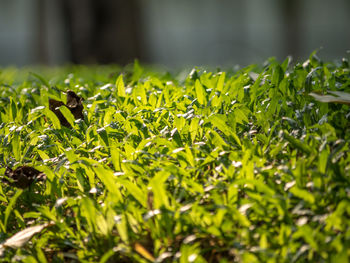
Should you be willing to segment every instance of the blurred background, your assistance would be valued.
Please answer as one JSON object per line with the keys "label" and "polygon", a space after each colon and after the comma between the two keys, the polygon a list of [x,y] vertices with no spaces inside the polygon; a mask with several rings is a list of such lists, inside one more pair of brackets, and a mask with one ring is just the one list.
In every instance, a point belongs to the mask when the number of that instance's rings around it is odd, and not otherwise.
{"label": "blurred background", "polygon": [[62,65],[70,63],[85,64],[103,64],[116,63],[122,65],[132,62],[136,58],[143,63],[161,65],[171,68],[177,68],[189,66],[220,66],[247,65],[251,63],[261,63],[269,57],[274,56],[281,60],[292,54],[295,60],[304,59],[315,49],[323,48],[319,55],[326,60],[341,59],[350,48],[350,0],[344,0],[177,0],[11,0],[0,0],[0,66],[20,66],[40,64],[49,65]]}

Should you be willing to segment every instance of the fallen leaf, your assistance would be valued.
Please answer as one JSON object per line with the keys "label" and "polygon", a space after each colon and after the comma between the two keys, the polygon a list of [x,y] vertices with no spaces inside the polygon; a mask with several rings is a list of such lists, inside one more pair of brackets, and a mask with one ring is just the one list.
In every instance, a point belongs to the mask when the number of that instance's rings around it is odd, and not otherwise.
{"label": "fallen leaf", "polygon": [[66,127],[72,127],[66,119],[61,112],[59,108],[60,107],[66,105],[63,102],[52,99],[49,99],[49,109],[56,115],[59,120],[61,124],[62,125]]}
{"label": "fallen leaf", "polygon": [[0,245],[0,256],[2,256],[6,248],[12,248],[16,249],[21,247],[27,243],[35,234],[40,232],[47,227],[53,225],[49,223],[48,223],[40,225],[34,226],[32,226],[27,228],[17,233],[11,237],[7,239],[4,243]]}
{"label": "fallen leaf", "polygon": [[308,94],[313,97],[318,101],[326,103],[338,103],[343,104],[350,105],[350,93],[348,93],[340,91],[328,91],[328,93],[333,94],[334,95],[329,95],[327,94],[324,95],[312,92]]}
{"label": "fallen leaf", "polygon": [[68,89],[67,94],[67,102],[65,105],[62,101],[58,101],[53,99],[49,99],[49,109],[53,112],[54,112],[57,117],[62,125],[66,127],[71,128],[71,126],[67,120],[63,115],[60,110],[59,107],[64,106],[66,106],[70,111],[73,115],[75,119],[82,119],[84,118],[83,113],[83,106],[82,101],[84,100],[80,97],[74,92]]}
{"label": "fallen leaf", "polygon": [[84,117],[83,114],[83,107],[82,103],[83,99],[77,95],[77,94],[70,90],[68,90],[67,93],[67,101],[66,105],[68,108],[72,113],[76,120],[77,119],[81,119]]}
{"label": "fallen leaf", "polygon": [[46,179],[46,175],[32,167],[28,166],[20,166],[13,170],[11,168],[7,168],[5,172],[5,177],[7,177],[2,180],[6,182],[7,182],[11,185],[23,189],[28,187],[35,181],[42,181]]}

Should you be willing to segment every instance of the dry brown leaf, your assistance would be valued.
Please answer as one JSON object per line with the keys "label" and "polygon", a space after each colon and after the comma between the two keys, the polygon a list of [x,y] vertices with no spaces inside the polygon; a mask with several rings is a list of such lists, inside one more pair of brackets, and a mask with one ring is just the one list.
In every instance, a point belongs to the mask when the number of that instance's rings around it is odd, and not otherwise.
{"label": "dry brown leaf", "polygon": [[49,109],[53,112],[54,112],[57,117],[62,125],[66,127],[71,128],[71,126],[64,116],[63,115],[58,107],[65,106],[70,110],[73,115],[75,119],[82,119],[84,118],[83,113],[83,106],[82,101],[84,100],[80,97],[74,92],[68,89],[67,94],[67,102],[65,105],[62,101],[58,101],[53,99],[49,99]]}
{"label": "dry brown leaf", "polygon": [[39,171],[32,167],[23,165],[25,166],[22,166],[18,167],[14,170],[10,169],[12,168],[7,168],[5,172],[5,176],[9,179],[3,179],[3,181],[7,182],[11,185],[23,189],[28,187],[35,181],[41,181],[46,179],[46,178],[45,174]]}
{"label": "dry brown leaf", "polygon": [[62,125],[66,127],[71,127],[69,123],[66,119],[61,112],[59,108],[60,107],[66,105],[63,102],[52,99],[49,99],[49,109],[56,115],[59,120],[61,124]]}
{"label": "dry brown leaf", "polygon": [[29,227],[17,233],[11,237],[7,239],[4,243],[0,245],[0,256],[2,256],[6,248],[12,248],[16,249],[21,247],[25,245],[34,235],[40,232],[47,227],[52,225],[53,224],[45,223],[47,224],[38,225]]}
{"label": "dry brown leaf", "polygon": [[345,92],[339,91],[329,91],[327,92],[334,95],[324,94],[326,95],[324,95],[313,92],[309,93],[309,95],[313,97],[318,101],[326,103],[338,103],[343,104],[350,105],[350,94]]}
{"label": "dry brown leaf", "polygon": [[67,93],[67,101],[66,105],[76,119],[83,119],[83,107],[82,103],[83,99],[77,95],[77,94],[70,90],[68,90]]}

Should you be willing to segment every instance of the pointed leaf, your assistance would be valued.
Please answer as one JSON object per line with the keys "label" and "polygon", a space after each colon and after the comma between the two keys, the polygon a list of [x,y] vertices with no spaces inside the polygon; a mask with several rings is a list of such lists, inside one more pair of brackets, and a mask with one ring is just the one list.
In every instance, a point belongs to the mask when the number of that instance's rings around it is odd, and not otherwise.
{"label": "pointed leaf", "polygon": [[18,189],[15,194],[11,199],[9,203],[6,208],[5,212],[4,227],[5,228],[4,231],[6,231],[8,219],[10,214],[13,210],[14,204],[15,206],[16,201],[20,195],[21,195],[23,191],[22,189]]}
{"label": "pointed leaf", "polygon": [[48,118],[52,123],[54,128],[57,129],[61,129],[61,125],[59,120],[57,116],[51,111],[49,109],[45,108],[44,113],[47,118],[48,116]]}
{"label": "pointed leaf", "polygon": [[137,241],[134,246],[135,251],[137,252],[145,258],[149,260],[150,261],[154,262],[155,259],[151,253],[139,243]]}
{"label": "pointed leaf", "polygon": [[52,224],[47,223],[45,224],[29,227],[17,233],[13,236],[6,240],[0,247],[0,255],[2,255],[5,248],[8,247],[16,249],[21,247],[25,245],[33,236]]}
{"label": "pointed leaf", "polygon": [[118,96],[120,97],[124,97],[126,96],[125,87],[123,79],[123,76],[121,75],[120,74],[116,81],[117,93]]}
{"label": "pointed leaf", "polygon": [[147,208],[147,194],[144,192],[143,192],[141,188],[140,188],[135,184],[127,180],[120,180],[120,182],[135,199],[143,206]]}
{"label": "pointed leaf", "polygon": [[68,122],[72,127],[74,126],[74,122],[75,120],[74,116],[69,109],[65,106],[61,106],[60,105],[59,110]]}
{"label": "pointed leaf", "polygon": [[199,80],[197,79],[195,82],[195,89],[197,98],[199,103],[203,105],[205,102],[205,91]]}
{"label": "pointed leaf", "polygon": [[224,72],[223,71],[220,75],[217,85],[217,91],[221,91],[220,92],[223,90],[225,78],[226,77],[226,73]]}

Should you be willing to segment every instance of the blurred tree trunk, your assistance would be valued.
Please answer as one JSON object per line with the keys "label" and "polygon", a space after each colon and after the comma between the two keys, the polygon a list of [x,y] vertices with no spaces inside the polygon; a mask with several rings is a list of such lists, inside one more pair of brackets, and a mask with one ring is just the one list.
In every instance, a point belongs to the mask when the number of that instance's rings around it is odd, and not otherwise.
{"label": "blurred tree trunk", "polygon": [[37,10],[38,10],[37,14],[37,18],[36,22],[38,27],[37,36],[37,44],[36,48],[37,58],[37,62],[40,64],[48,64],[48,46],[46,30],[47,30],[46,25],[46,7],[45,0],[38,0],[37,3]]}
{"label": "blurred tree trunk", "polygon": [[279,3],[282,5],[282,13],[284,21],[284,25],[285,51],[287,54],[291,55],[297,59],[301,54],[300,43],[300,28],[301,20],[300,22],[301,17],[299,13],[301,9],[301,2],[298,0],[283,0]]}
{"label": "blurred tree trunk", "polygon": [[137,0],[76,0],[64,0],[64,8],[67,19],[67,26],[70,37],[70,50],[73,63],[112,63],[125,64],[130,62],[137,58],[142,58],[140,46],[141,38],[139,12],[140,14],[139,5]]}

